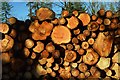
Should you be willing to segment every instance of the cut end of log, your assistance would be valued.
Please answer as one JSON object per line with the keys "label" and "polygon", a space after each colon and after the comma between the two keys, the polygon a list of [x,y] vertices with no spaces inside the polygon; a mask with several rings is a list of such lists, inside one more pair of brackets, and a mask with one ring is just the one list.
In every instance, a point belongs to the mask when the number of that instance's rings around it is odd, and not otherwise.
{"label": "cut end of log", "polygon": [[63,26],[56,26],[53,30],[52,35],[51,33],[51,37],[54,43],[59,44],[65,43],[69,43],[71,40],[71,33],[69,29],[67,27]]}
{"label": "cut end of log", "polygon": [[78,17],[82,22],[84,27],[85,26],[88,25],[90,21],[90,17],[89,14],[85,13],[81,13]]}
{"label": "cut end of log", "polygon": [[4,33],[8,33],[9,29],[9,26],[5,23],[0,23],[0,32],[6,34]]}
{"label": "cut end of log", "polygon": [[51,20],[51,19],[55,18],[55,15],[53,11],[48,8],[41,8],[36,11],[36,15],[40,22],[41,21],[49,19]]}

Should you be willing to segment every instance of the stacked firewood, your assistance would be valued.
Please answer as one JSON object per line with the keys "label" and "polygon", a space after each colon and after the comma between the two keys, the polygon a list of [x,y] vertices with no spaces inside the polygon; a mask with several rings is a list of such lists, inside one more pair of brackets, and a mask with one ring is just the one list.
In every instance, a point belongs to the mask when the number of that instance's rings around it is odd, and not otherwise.
{"label": "stacked firewood", "polygon": [[2,38],[0,41],[0,53],[1,51],[0,57],[2,61],[3,67],[3,79],[26,79],[30,80],[36,78],[48,80],[57,79],[59,80],[64,79],[74,79],[72,80],[88,78],[89,79],[119,79],[120,77],[119,72],[120,74],[120,61],[118,57],[119,57],[120,51],[120,23],[119,14],[116,14],[109,10],[107,11],[103,10],[105,9],[100,9],[97,14],[97,15],[94,14],[90,16],[89,14],[84,12],[80,13],[76,10],[71,13],[73,14],[71,14],[66,10],[62,11],[61,17],[59,18],[55,18],[55,13],[51,10],[47,8],[41,8],[36,11],[36,16],[31,17],[31,20],[21,21],[13,17],[9,18],[8,21],[10,23],[1,23],[0,26],[0,31],[2,34]]}

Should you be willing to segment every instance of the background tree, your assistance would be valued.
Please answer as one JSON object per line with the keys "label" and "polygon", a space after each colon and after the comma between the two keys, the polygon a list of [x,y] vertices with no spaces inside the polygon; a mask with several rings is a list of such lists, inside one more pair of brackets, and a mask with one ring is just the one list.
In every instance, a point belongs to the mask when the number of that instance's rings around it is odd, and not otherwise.
{"label": "background tree", "polygon": [[0,18],[2,22],[7,22],[7,18],[10,17],[11,13],[10,15],[10,12],[13,7],[12,5],[11,5],[7,2],[2,2],[0,3],[1,5],[0,9],[1,7],[0,12]]}

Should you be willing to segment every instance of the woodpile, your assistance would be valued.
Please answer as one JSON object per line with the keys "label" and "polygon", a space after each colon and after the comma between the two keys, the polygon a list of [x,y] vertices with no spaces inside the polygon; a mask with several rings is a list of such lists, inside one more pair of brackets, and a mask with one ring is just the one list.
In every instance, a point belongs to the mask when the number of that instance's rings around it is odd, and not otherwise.
{"label": "woodpile", "polygon": [[3,80],[9,80],[13,79],[17,80],[21,79],[30,80],[35,79],[52,80],[54,79],[59,80],[63,79],[65,80],[70,79],[74,79],[73,80],[86,78],[87,79],[120,79],[120,59],[119,61],[120,53],[120,20],[119,16],[115,14],[111,11],[110,10],[106,11],[104,9],[100,9],[97,13],[97,15],[93,14],[94,15],[90,15],[87,13],[79,13],[79,11],[75,10],[74,10],[71,15],[67,10],[62,11],[61,16],[60,18],[55,18],[55,13],[51,10],[47,8],[41,8],[36,11],[36,16],[33,16],[31,20],[28,19],[24,21],[19,20],[14,17],[12,17],[8,19],[8,23],[0,23],[0,32],[2,35],[0,41],[0,59],[2,60],[2,64],[3,68],[2,75]]}

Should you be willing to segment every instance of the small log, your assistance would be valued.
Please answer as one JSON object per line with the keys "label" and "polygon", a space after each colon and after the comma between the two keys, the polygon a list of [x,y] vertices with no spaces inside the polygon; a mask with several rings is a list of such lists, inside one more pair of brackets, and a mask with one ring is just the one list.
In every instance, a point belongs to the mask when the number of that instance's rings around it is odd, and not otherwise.
{"label": "small log", "polygon": [[24,48],[24,56],[27,58],[30,54],[30,52],[28,48]]}
{"label": "small log", "polygon": [[98,15],[102,17],[103,16],[105,15],[105,10],[104,9],[100,9],[97,13]]}
{"label": "small log", "polygon": [[79,16],[77,15],[79,14],[77,10],[75,10],[71,13],[75,16]]}
{"label": "small log", "polygon": [[84,49],[88,49],[89,47],[89,46],[88,42],[82,42],[81,48],[82,47]]}
{"label": "small log", "polygon": [[90,35],[90,31],[88,30],[84,30],[83,33],[85,36],[89,36]]}
{"label": "small log", "polygon": [[88,25],[90,21],[90,17],[89,14],[85,13],[81,13],[78,17],[82,22],[84,27],[85,26]]}
{"label": "small log", "polygon": [[58,65],[56,62],[55,67],[53,67],[54,72],[55,71],[58,71],[59,69],[59,63]]}
{"label": "small log", "polygon": [[42,65],[46,64],[47,60],[47,58],[41,58],[43,59],[39,59],[38,62]]}
{"label": "small log", "polygon": [[58,21],[59,25],[62,25],[66,23],[66,19],[62,17],[61,19],[60,17]]}
{"label": "small log", "polygon": [[61,15],[62,17],[66,17],[69,16],[69,11],[65,10],[63,10]]}
{"label": "small log", "polygon": [[75,37],[72,38],[72,43],[74,44],[78,44],[79,42],[77,38]]}
{"label": "small log", "polygon": [[85,78],[85,74],[84,73],[80,73],[78,76],[78,79],[84,79]]}
{"label": "small log", "polygon": [[80,34],[80,29],[76,29],[73,31],[74,35],[76,35]]}
{"label": "small log", "polygon": [[13,38],[16,38],[17,34],[16,30],[14,29],[12,29],[9,35]]}
{"label": "small log", "polygon": [[75,69],[74,68],[71,72],[71,73],[73,77],[77,77],[79,74],[79,70]]}
{"label": "small log", "polygon": [[47,59],[48,64],[49,63],[53,63],[54,62],[54,58],[52,57],[48,58]]}
{"label": "small log", "polygon": [[88,30],[91,31],[97,31],[99,27],[98,23],[96,22],[90,22],[87,27]]}
{"label": "small log", "polygon": [[11,59],[10,61],[10,57],[8,53],[7,52],[5,53],[1,53],[0,55],[0,59],[2,62],[2,64],[10,63]]}
{"label": "small log", "polygon": [[108,18],[112,18],[113,13],[111,13],[113,12],[109,10],[105,12],[105,17]]}
{"label": "small log", "polygon": [[89,38],[88,41],[89,45],[93,45],[94,43],[94,39],[93,38]]}
{"label": "small log", "polygon": [[119,51],[115,53],[112,58],[112,62],[115,63],[120,63],[120,57],[119,59],[120,55],[120,52]]}
{"label": "small log", "polygon": [[90,48],[91,49],[87,49],[87,51],[86,55],[83,56],[83,62],[89,65],[93,65],[94,64],[98,61],[98,57],[99,57],[97,53],[92,49]]}
{"label": "small log", "polygon": [[37,44],[38,45],[34,47],[33,50],[35,52],[39,53],[44,50],[44,44],[42,42],[38,41]]}
{"label": "small log", "polygon": [[119,21],[119,19],[117,18],[112,18],[111,21],[113,23],[118,23]]}
{"label": "small log", "polygon": [[59,44],[65,43],[69,43],[71,39],[71,33],[69,29],[67,27],[63,26],[56,26],[53,30],[53,31],[51,35],[51,37],[54,43]]}
{"label": "small log", "polygon": [[82,48],[81,48],[76,51],[80,54],[78,55],[83,55],[85,52],[86,51]]}
{"label": "small log", "polygon": [[51,10],[48,8],[40,8],[36,11],[36,15],[40,22],[41,21],[49,19],[50,20],[55,18],[55,13]]}
{"label": "small log", "polygon": [[9,29],[9,26],[5,23],[0,23],[0,32],[5,34],[8,33]]}
{"label": "small log", "polygon": [[108,18],[104,19],[104,23],[103,21],[104,25],[110,25],[111,22],[110,19],[109,20]]}
{"label": "small log", "polygon": [[33,33],[32,35],[32,39],[37,40],[44,40],[48,37],[47,36],[41,35],[37,33]]}
{"label": "small log", "polygon": [[71,50],[70,51],[68,50],[65,51],[65,56],[64,60],[68,62],[71,62],[75,60],[77,56],[76,54],[77,53]]}
{"label": "small log", "polygon": [[49,74],[53,77],[56,77],[56,73],[53,71]]}
{"label": "small log", "polygon": [[37,57],[36,53],[32,52],[31,59],[35,59]]}
{"label": "small log", "polygon": [[38,23],[38,20],[36,20],[30,24],[29,29],[30,32],[35,33],[36,29],[41,25]]}
{"label": "small log", "polygon": [[43,58],[47,58],[49,56],[49,52],[47,50],[43,50],[42,54],[41,52],[41,57]]}
{"label": "small log", "polygon": [[86,36],[84,34],[80,34],[76,37],[81,41],[85,41],[86,40]]}
{"label": "small log", "polygon": [[69,62],[65,61],[64,60],[63,66],[66,66],[64,67],[69,66]]}
{"label": "small log", "polygon": [[85,77],[89,77],[90,76],[90,72],[88,71],[87,71],[83,74],[85,74]]}
{"label": "small log", "polygon": [[103,71],[105,71],[107,76],[112,76],[112,71],[110,69],[106,69]]}
{"label": "small log", "polygon": [[100,31],[104,31],[105,29],[105,25],[101,24],[99,28]]}
{"label": "small log", "polygon": [[69,29],[73,29],[77,27],[79,23],[78,19],[74,16],[71,16],[71,18],[67,18],[68,23],[67,26]]}
{"label": "small log", "polygon": [[8,17],[8,22],[12,25],[16,23],[17,21],[18,20],[14,17],[10,17],[9,19]]}
{"label": "small log", "polygon": [[52,54],[53,57],[55,58],[59,58],[60,56],[60,51],[59,50],[55,50]]}
{"label": "small log", "polygon": [[76,51],[80,49],[80,45],[78,45],[74,44],[74,48],[75,46],[74,50],[76,50]]}
{"label": "small log", "polygon": [[48,43],[46,46],[46,50],[51,53],[55,51],[55,48],[53,44],[52,43],[53,42]]}
{"label": "small log", "polygon": [[97,36],[95,32],[92,32],[91,34],[91,38],[96,38]]}
{"label": "small log", "polygon": [[109,26],[110,29],[116,29],[117,28],[117,24],[115,23],[111,23]]}
{"label": "small log", "polygon": [[25,46],[28,48],[32,48],[34,45],[34,44],[33,40],[29,39],[28,38],[25,42]]}
{"label": "small log", "polygon": [[68,50],[72,50],[73,49],[73,45],[71,44],[67,44],[67,48]]}
{"label": "small log", "polygon": [[91,20],[95,21],[97,19],[97,15],[93,14],[91,17]]}
{"label": "small log", "polygon": [[52,63],[47,62],[46,65],[47,68],[50,68],[52,65]]}
{"label": "small log", "polygon": [[[98,67],[102,70],[103,70],[109,67],[110,65],[110,58],[108,58],[100,57],[100,59],[96,65],[98,66],[96,67]],[[101,64],[102,64],[102,65],[101,66]]]}
{"label": "small log", "polygon": [[51,68],[47,68],[46,70],[48,74],[52,73],[52,69]]}
{"label": "small log", "polygon": [[86,72],[88,68],[86,64],[84,63],[80,63],[78,67],[78,69],[82,72]]}
{"label": "small log", "polygon": [[51,23],[56,25],[57,23],[58,25],[59,20],[57,18],[53,20],[52,19]]}
{"label": "small log", "polygon": [[77,68],[78,64],[79,63],[71,63],[72,68]]}
{"label": "small log", "polygon": [[91,77],[89,78],[100,78],[101,73],[99,72],[101,71],[97,71],[99,70],[95,67],[93,65],[90,69]]}
{"label": "small log", "polygon": [[109,36],[105,36],[104,33],[100,32],[98,35],[98,36],[93,46],[93,48],[100,56],[104,56],[105,57],[109,56],[109,55],[111,51],[113,40],[112,36],[108,35]]}
{"label": "small log", "polygon": [[10,36],[6,35],[5,34],[5,38],[1,40],[0,41],[0,52],[4,52],[8,51],[12,48],[14,44],[14,41]]}
{"label": "small log", "polygon": [[102,24],[103,21],[102,18],[98,18],[96,22],[99,24]]}

